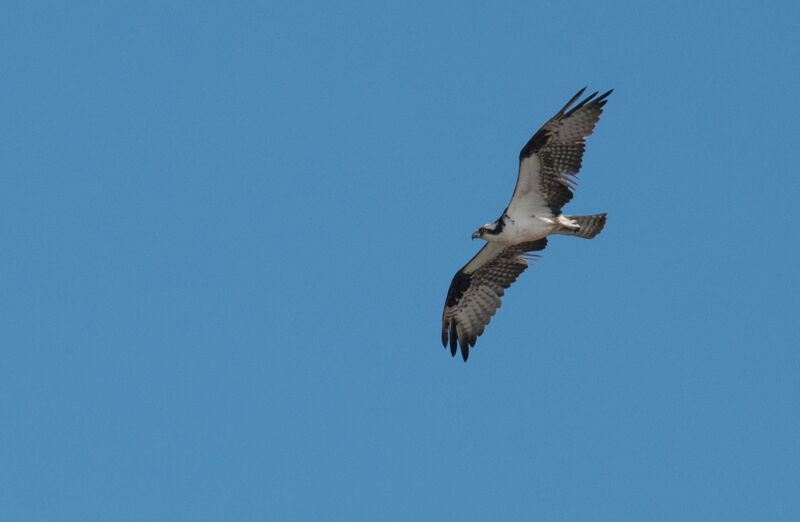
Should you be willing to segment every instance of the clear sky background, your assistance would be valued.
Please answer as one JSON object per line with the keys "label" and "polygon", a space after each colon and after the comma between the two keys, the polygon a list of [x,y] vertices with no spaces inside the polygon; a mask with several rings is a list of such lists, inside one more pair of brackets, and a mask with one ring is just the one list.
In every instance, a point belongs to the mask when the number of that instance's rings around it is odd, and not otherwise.
{"label": "clear sky background", "polygon": [[[418,520],[787,521],[800,519],[800,281],[798,260],[800,9],[798,2],[252,2],[5,2],[0,10],[0,228],[0,341],[0,520]],[[440,346],[440,316],[450,278],[482,246],[469,238],[477,226],[496,219],[514,189],[518,151],[538,127],[585,84],[592,90],[615,89],[588,147],[571,213],[609,212],[608,226],[596,240],[554,237],[540,260],[514,285],[466,364]]]}

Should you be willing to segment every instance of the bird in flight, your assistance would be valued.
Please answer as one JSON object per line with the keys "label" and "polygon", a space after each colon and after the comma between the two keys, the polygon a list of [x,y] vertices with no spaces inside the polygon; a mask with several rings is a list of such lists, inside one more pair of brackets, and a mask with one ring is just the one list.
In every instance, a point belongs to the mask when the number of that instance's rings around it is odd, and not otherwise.
{"label": "bird in flight", "polygon": [[548,235],[555,234],[593,238],[602,230],[606,222],[606,213],[576,216],[562,214],[562,207],[572,199],[585,148],[585,140],[592,132],[613,89],[599,96],[595,92],[573,106],[584,93],[585,88],[574,95],[569,102],[538,130],[520,151],[517,183],[510,202],[497,221],[479,227],[471,237],[487,241],[482,249],[455,274],[448,291],[442,317],[442,343],[454,357],[460,347],[464,361],[501,303],[505,291],[539,254],[531,254],[545,249]]}

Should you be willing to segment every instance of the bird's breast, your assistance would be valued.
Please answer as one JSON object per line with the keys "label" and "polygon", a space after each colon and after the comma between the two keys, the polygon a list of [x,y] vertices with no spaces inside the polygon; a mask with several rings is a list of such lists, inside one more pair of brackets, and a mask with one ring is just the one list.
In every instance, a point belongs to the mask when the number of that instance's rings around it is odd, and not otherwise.
{"label": "bird's breast", "polygon": [[516,219],[506,224],[503,232],[508,242],[515,244],[521,242],[534,241],[543,238],[550,234],[556,224],[552,219],[544,217],[531,217],[524,219]]}

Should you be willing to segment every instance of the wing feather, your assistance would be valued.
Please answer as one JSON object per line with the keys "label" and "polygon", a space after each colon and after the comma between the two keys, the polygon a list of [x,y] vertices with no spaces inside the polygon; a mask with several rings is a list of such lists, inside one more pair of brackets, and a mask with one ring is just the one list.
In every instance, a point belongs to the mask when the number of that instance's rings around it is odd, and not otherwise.
{"label": "wing feather", "polygon": [[537,255],[528,252],[542,251],[546,246],[547,239],[543,238],[538,240],[505,247],[489,242],[476,256],[455,274],[448,292],[442,318],[442,343],[445,348],[449,347],[453,357],[460,345],[463,360],[467,360],[470,347],[474,345],[502,303],[501,298],[506,290],[528,266],[527,260],[533,260]]}
{"label": "wing feather", "polygon": [[553,216],[559,215],[563,206],[572,199],[577,182],[576,176],[581,167],[586,138],[591,135],[613,89],[599,96],[595,92],[576,105],[570,108],[584,93],[585,87],[571,98],[569,102],[539,129],[521,150],[519,172],[514,194],[507,212],[513,219],[515,215],[541,215],[549,213]]}

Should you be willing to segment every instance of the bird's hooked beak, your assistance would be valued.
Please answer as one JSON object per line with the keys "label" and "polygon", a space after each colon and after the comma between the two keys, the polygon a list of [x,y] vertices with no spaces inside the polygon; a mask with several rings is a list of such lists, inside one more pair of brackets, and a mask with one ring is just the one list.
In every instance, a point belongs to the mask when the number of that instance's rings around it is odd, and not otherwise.
{"label": "bird's hooked beak", "polygon": [[481,237],[480,229],[478,229],[471,236],[473,240]]}

